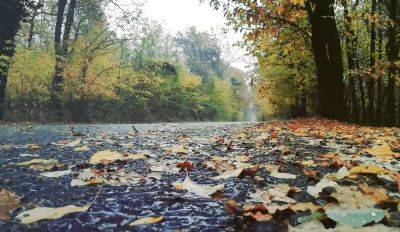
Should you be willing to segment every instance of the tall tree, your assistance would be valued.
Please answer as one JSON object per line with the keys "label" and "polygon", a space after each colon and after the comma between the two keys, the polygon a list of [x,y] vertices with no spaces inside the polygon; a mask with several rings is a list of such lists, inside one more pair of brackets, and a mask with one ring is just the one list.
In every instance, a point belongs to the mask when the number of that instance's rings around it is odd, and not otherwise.
{"label": "tall tree", "polygon": [[64,14],[67,2],[67,0],[59,0],[58,3],[57,19],[56,24],[54,40],[55,49],[56,61],[55,71],[52,84],[52,100],[56,116],[60,118],[61,102],[60,95],[63,91],[63,87],[62,87],[64,79],[63,74],[67,58],[69,45],[70,41],[70,37],[72,26],[74,22],[74,17],[76,6],[77,0],[70,0],[69,4],[65,23],[64,28],[64,32],[62,36],[62,30],[64,18]]}
{"label": "tall tree", "polygon": [[311,25],[312,37],[312,47],[314,55],[314,59],[316,64],[318,85],[319,103],[319,111],[320,115],[328,118],[339,119],[344,119],[345,117],[344,85],[343,78],[343,65],[340,39],[336,23],[334,7],[334,0],[312,0],[307,2],[307,9],[309,16]]}
{"label": "tall tree", "polygon": [[360,122],[359,115],[359,107],[357,98],[356,87],[356,75],[354,74],[357,66],[357,51],[356,53],[357,38],[354,31],[352,27],[352,20],[349,14],[349,8],[347,0],[340,0],[343,7],[344,18],[345,36],[346,53],[347,59],[348,69],[351,71],[348,77],[349,81],[350,94],[352,109],[352,117],[355,122]]}
{"label": "tall tree", "polygon": [[[384,85],[383,81],[383,77],[381,74],[378,76],[377,85],[377,89],[376,106],[376,110],[375,125],[380,126],[382,125],[382,121],[383,103],[384,99],[383,92]],[[381,64],[383,61],[383,21],[379,19],[378,34],[378,59]],[[382,15],[383,0],[379,0],[378,3],[378,15]]]}
{"label": "tall tree", "polygon": [[395,77],[397,70],[396,64],[395,63],[398,58],[398,52],[399,47],[396,36],[396,32],[398,28],[398,22],[397,18],[399,5],[398,0],[389,0],[388,3],[389,18],[391,21],[388,31],[387,54],[388,59],[389,63],[388,78],[388,82],[386,92],[387,92],[386,111],[386,115],[385,120],[387,125],[392,126],[396,126],[396,102],[395,99],[396,95],[395,81],[396,83]]}
{"label": "tall tree", "polygon": [[375,59],[376,41],[376,29],[375,16],[376,12],[377,4],[376,0],[372,0],[371,6],[371,10],[370,15],[371,15],[370,30],[370,51],[369,60],[371,72],[370,73],[369,79],[367,83],[368,97],[368,120],[367,120],[370,124],[374,122],[375,110],[375,78],[374,80],[375,72],[375,65],[376,57]]}
{"label": "tall tree", "polygon": [[0,3],[0,121],[4,116],[5,100],[5,96],[8,78],[7,77],[12,57],[13,57],[15,49],[15,37],[20,27],[21,20],[27,16],[27,11],[28,7],[32,4],[30,0],[2,0]]}

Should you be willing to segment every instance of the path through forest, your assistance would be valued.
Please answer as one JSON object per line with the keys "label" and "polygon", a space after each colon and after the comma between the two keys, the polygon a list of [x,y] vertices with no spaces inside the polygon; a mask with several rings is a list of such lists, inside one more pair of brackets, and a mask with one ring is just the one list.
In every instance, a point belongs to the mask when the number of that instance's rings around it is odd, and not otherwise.
{"label": "path through forest", "polygon": [[336,227],[339,231],[366,226],[370,229],[385,231],[397,231],[399,224],[399,188],[398,184],[399,158],[399,129],[379,129],[356,126],[320,119],[300,119],[289,121],[276,121],[268,123],[190,123],[125,125],[0,125],[0,207],[0,231],[27,231],[32,229],[53,231],[116,230],[170,231],[174,230],[229,231],[257,230],[264,231],[308,231]]}

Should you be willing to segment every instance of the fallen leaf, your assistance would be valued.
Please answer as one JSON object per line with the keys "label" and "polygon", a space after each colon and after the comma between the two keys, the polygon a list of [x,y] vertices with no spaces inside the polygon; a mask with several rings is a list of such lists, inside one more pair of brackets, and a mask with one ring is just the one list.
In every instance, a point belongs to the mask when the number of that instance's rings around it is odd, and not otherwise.
{"label": "fallen leaf", "polygon": [[20,201],[20,200],[16,194],[12,192],[5,189],[0,189],[0,220],[7,221],[10,219],[9,215],[9,211],[13,211],[21,206]]}
{"label": "fallen leaf", "polygon": [[17,163],[18,166],[28,166],[34,164],[46,164],[57,163],[58,161],[54,159],[47,159],[49,160],[43,159],[34,159],[29,161]]}
{"label": "fallen leaf", "polygon": [[282,205],[274,204],[275,203],[267,205],[267,209],[269,214],[275,214],[277,210],[283,211],[284,210],[288,208],[289,208],[290,204],[286,204]]}
{"label": "fallen leaf", "polygon": [[265,169],[269,172],[271,173],[278,172],[278,171],[280,167],[280,165],[267,164],[265,165],[260,165],[260,167]]}
{"label": "fallen leaf", "polygon": [[191,180],[187,175],[183,182],[175,182],[171,184],[176,188],[180,190],[186,190],[189,192],[191,192],[203,197],[208,197],[218,191],[222,191],[224,187],[224,185],[223,184],[215,186],[205,185],[201,185],[197,184]]}
{"label": "fallen leaf", "polygon": [[172,148],[172,152],[178,154],[187,154],[189,152],[187,148],[186,149],[183,145],[180,145],[176,146]]}
{"label": "fallen leaf", "polygon": [[258,211],[259,212],[253,213],[254,212],[249,212],[244,214],[245,216],[249,216],[253,218],[258,221],[268,221],[272,219],[273,217],[273,216],[269,214],[265,214]]}
{"label": "fallen leaf", "polygon": [[318,172],[318,171],[307,169],[303,169],[303,173],[307,176],[311,178],[315,178]]}
{"label": "fallen leaf", "polygon": [[336,192],[331,193],[331,197],[335,198],[339,203],[341,207],[349,209],[350,208],[354,209],[363,208],[369,208],[374,206],[375,205],[375,201],[370,197],[366,195],[359,191],[357,186],[335,186]]}
{"label": "fallen leaf", "polygon": [[20,154],[19,156],[24,158],[27,157],[37,157],[40,155],[34,154],[22,153],[24,154]]}
{"label": "fallen leaf", "polygon": [[310,210],[312,213],[322,208],[320,207],[322,206],[315,205],[314,203],[310,202],[301,202],[291,205],[290,206],[291,209],[295,211],[305,211]]}
{"label": "fallen leaf", "polygon": [[324,178],[314,186],[308,186],[307,188],[307,192],[311,195],[315,197],[318,197],[320,192],[325,188],[328,187],[335,187],[339,185],[335,182],[331,180]]}
{"label": "fallen leaf", "polygon": [[146,154],[142,153],[138,153],[136,154],[129,154],[123,159],[130,160],[144,159],[148,158],[146,156]]}
{"label": "fallen leaf", "polygon": [[352,226],[344,224],[338,224],[335,228],[325,229],[324,225],[319,221],[315,220],[313,220],[306,223],[293,227],[289,224],[288,232],[293,232],[326,232],[398,232],[398,228],[393,228],[380,224],[375,224],[371,226],[364,227],[358,228],[353,228]]}
{"label": "fallen leaf", "polygon": [[327,178],[333,180],[340,180],[350,175],[350,173],[346,167],[347,166],[345,166],[341,167],[338,171],[339,172],[334,173],[330,173],[325,176]]}
{"label": "fallen leaf", "polygon": [[185,162],[181,162],[177,164],[177,167],[181,169],[182,170],[192,170],[194,167],[195,166],[191,163],[187,161],[183,161]]}
{"label": "fallen leaf", "polygon": [[389,198],[385,189],[381,188],[377,188],[369,187],[367,184],[363,183],[361,184],[359,184],[359,188],[368,196],[373,199],[376,204],[377,204],[388,199]]}
{"label": "fallen leaf", "polygon": [[349,172],[352,174],[355,173],[362,173],[379,174],[386,174],[390,172],[390,171],[384,168],[374,164],[369,164],[367,165],[362,165],[351,168]]}
{"label": "fallen leaf", "polygon": [[348,209],[332,208],[334,209],[330,209],[326,210],[326,213],[329,218],[337,222],[350,225],[356,228],[362,227],[362,226],[371,222],[378,222],[382,220],[386,213],[386,210],[383,210],[374,208],[352,209]]}
{"label": "fallen leaf", "polygon": [[153,162],[150,166],[150,170],[154,172],[162,172],[174,174],[178,174],[180,172],[180,168],[175,167],[177,166],[167,165],[161,163],[157,163]]}
{"label": "fallen leaf", "polygon": [[300,163],[304,166],[313,166],[314,165],[314,161],[312,160],[306,160],[308,161],[303,161]]}
{"label": "fallen leaf", "polygon": [[246,155],[236,155],[234,158],[235,161],[241,162],[245,162],[249,161],[250,157]]}
{"label": "fallen leaf", "polygon": [[287,173],[272,172],[270,175],[273,177],[283,179],[296,179],[297,177],[296,175]]}
{"label": "fallen leaf", "polygon": [[79,138],[66,144],[65,147],[74,147],[78,146],[81,142],[81,138]]}
{"label": "fallen leaf", "polygon": [[[383,160],[390,160],[395,156],[396,156],[396,153],[393,152],[391,148],[388,144],[384,144],[382,145],[373,147],[368,149],[365,149],[365,153],[366,152],[379,158]],[[400,154],[398,153],[397,153],[398,156]]]}
{"label": "fallen leaf", "polygon": [[36,144],[27,144],[26,147],[30,150],[37,150],[42,148]]}
{"label": "fallen leaf", "polygon": [[64,164],[58,163],[58,161],[54,159],[48,159],[50,160],[42,159],[34,159],[29,161],[18,163],[17,164],[17,165],[22,166],[29,166],[32,170],[39,171],[43,171],[55,169],[64,167]]}
{"label": "fallen leaf", "polygon": [[28,224],[45,219],[57,219],[63,217],[63,216],[71,213],[87,211],[88,210],[90,206],[89,205],[83,206],[79,206],[69,205],[62,207],[58,208],[42,207],[38,207],[31,210],[24,211],[20,213],[16,216],[16,219],[20,219],[21,223]]}
{"label": "fallen leaf", "polygon": [[91,150],[87,147],[89,146],[80,146],[82,147],[78,147],[74,148],[74,151],[79,152],[83,152]]}
{"label": "fallen leaf", "polygon": [[91,157],[89,162],[93,164],[102,163],[106,164],[108,163],[112,163],[118,160],[123,160],[124,158],[123,154],[117,152],[109,151],[111,150],[107,150],[103,151],[97,152]]}
{"label": "fallen leaf", "polygon": [[230,170],[226,171],[219,175],[214,177],[211,177],[211,179],[215,180],[226,179],[234,177],[238,177],[243,171],[243,169],[237,169],[235,170]]}
{"label": "fallen leaf", "polygon": [[130,223],[129,225],[132,226],[142,225],[147,224],[151,224],[159,222],[163,220],[165,218],[162,216],[158,216],[160,217],[149,217],[141,218]]}
{"label": "fallen leaf", "polygon": [[41,176],[52,178],[57,178],[62,176],[67,175],[71,173],[71,170],[63,170],[65,171],[60,171],[48,172],[40,173]]}

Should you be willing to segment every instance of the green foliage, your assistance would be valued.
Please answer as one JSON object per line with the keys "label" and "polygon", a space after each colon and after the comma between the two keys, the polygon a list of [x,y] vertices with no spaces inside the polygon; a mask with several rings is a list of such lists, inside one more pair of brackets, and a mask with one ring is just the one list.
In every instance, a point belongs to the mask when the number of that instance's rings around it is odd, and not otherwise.
{"label": "green foliage", "polygon": [[[187,31],[174,36],[164,32],[162,25],[142,16],[140,6],[132,10],[138,14],[123,12],[124,16],[116,17],[118,25],[109,20],[105,10],[111,3],[107,1],[78,1],[73,28],[62,64],[62,91],[55,91],[51,88],[55,70],[55,55],[51,25],[55,25],[55,18],[36,11],[35,16],[22,25],[21,35],[16,42],[17,48],[9,74],[6,120],[38,120],[45,121],[53,119],[51,112],[55,109],[51,99],[55,96],[60,99],[62,119],[57,114],[57,120],[76,121],[131,122],[213,120],[228,121],[241,119],[241,98],[244,87],[242,73],[229,67],[229,63],[222,58],[222,49],[216,36],[212,33],[202,32],[193,27]],[[54,9],[55,1],[44,2],[43,10],[50,12]],[[232,70],[229,74],[225,75],[225,70]],[[31,40],[27,43],[29,36]]]}

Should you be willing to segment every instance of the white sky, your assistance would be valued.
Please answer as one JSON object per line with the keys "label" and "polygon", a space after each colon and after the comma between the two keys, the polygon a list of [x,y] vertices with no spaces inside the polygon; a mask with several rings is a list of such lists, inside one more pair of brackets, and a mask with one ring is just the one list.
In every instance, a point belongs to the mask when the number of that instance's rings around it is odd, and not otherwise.
{"label": "white sky", "polygon": [[209,30],[213,27],[222,28],[226,22],[221,12],[218,12],[209,7],[207,3],[202,3],[198,0],[147,0],[144,11],[145,15],[157,21],[164,21],[167,29],[174,33],[178,31],[183,30],[190,26],[194,25],[201,30]]}
{"label": "white sky", "polygon": [[[145,0],[144,14],[150,18],[161,23],[168,32],[175,34],[176,32],[184,30],[191,26],[195,26],[202,31],[211,31],[212,28],[217,31],[227,27],[225,27],[226,20],[221,11],[217,11],[210,7],[207,2],[201,4],[199,0]],[[232,31],[227,34],[227,42],[232,44],[242,39],[241,35]],[[244,61],[239,60],[232,64],[232,65],[241,69],[244,70],[246,65]],[[245,53],[243,49],[238,49],[240,54],[243,58]]]}

